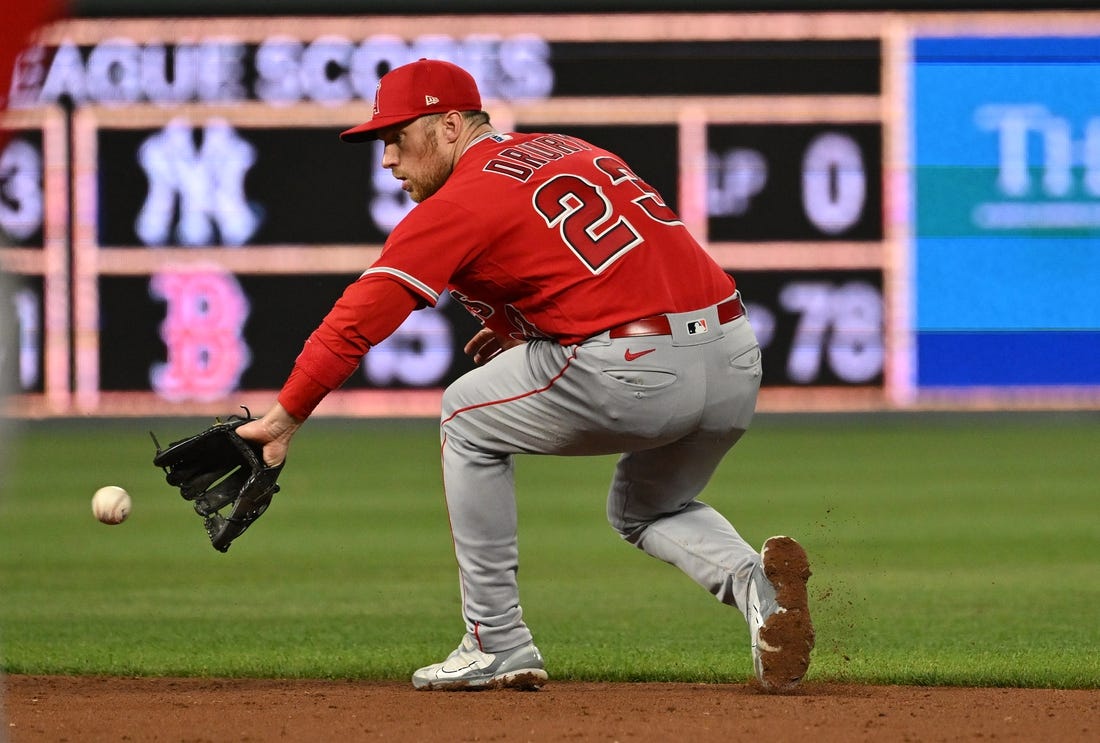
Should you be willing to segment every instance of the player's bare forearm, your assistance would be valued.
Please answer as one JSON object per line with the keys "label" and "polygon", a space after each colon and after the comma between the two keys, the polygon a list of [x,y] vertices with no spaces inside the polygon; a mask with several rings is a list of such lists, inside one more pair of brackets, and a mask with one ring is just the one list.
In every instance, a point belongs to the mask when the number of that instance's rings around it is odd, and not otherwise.
{"label": "player's bare forearm", "polygon": [[262,417],[241,426],[237,430],[237,434],[243,438],[263,445],[263,454],[265,463],[270,466],[278,465],[285,460],[291,439],[304,422],[291,415],[280,403],[276,402]]}
{"label": "player's bare forearm", "polygon": [[464,352],[473,358],[474,362],[479,365],[484,364],[503,351],[518,345],[524,342],[508,337],[502,338],[489,328],[481,328],[464,347]]}

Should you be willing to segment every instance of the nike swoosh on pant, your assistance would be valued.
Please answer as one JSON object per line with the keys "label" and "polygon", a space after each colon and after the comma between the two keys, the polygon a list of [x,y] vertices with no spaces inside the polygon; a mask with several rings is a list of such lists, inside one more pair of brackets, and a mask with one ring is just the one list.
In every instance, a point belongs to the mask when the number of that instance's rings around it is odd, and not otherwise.
{"label": "nike swoosh on pant", "polygon": [[624,354],[624,359],[627,361],[633,361],[639,358],[655,351],[655,347],[638,352],[632,352],[627,348]]}

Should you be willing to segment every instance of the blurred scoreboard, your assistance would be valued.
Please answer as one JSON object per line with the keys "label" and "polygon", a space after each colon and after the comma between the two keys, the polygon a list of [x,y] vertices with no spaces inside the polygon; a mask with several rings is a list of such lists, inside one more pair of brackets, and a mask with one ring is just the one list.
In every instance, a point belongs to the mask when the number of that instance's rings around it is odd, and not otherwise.
{"label": "blurred scoreboard", "polygon": [[[917,171],[913,107],[926,89],[911,90],[906,71],[924,63],[925,37],[1016,33],[1014,14],[937,17],[866,14],[765,14],[565,15],[77,20],[51,26],[21,58],[12,87],[0,168],[0,264],[8,284],[0,317],[9,328],[0,361],[15,416],[222,414],[244,403],[262,411],[280,387],[306,337],[340,294],[377,256],[389,232],[413,205],[381,164],[378,145],[343,145],[337,132],[369,118],[377,79],[391,68],[422,57],[450,59],[472,71],[497,129],[570,133],[616,152],[665,197],[704,246],[737,279],[765,353],[761,410],[865,410],[945,404],[964,407],[999,399],[994,382],[971,394],[954,378],[928,377],[926,370],[941,364],[925,331],[925,271],[917,272],[917,187],[906,175]],[[437,415],[442,388],[472,367],[461,348],[479,326],[457,301],[414,313],[395,335],[369,353],[347,384],[317,408],[320,415]],[[1087,378],[1023,404],[1097,403],[1100,379]],[[1051,35],[1079,33],[1085,20],[1100,28],[1100,15],[1035,15]],[[1010,380],[1008,404],[1020,404],[1019,386]]]}

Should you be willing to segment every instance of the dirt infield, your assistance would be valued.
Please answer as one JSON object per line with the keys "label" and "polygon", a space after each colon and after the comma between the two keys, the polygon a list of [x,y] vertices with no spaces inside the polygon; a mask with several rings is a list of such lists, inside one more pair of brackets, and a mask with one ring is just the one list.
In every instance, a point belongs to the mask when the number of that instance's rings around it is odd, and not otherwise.
{"label": "dirt infield", "polygon": [[1100,739],[1100,692],[1079,690],[969,689],[808,684],[789,696],[770,695],[751,685],[550,683],[539,692],[416,692],[406,683],[291,680],[236,680],[10,676],[5,679],[6,718],[0,740],[7,734],[10,743],[108,741],[555,741],[713,741],[721,740],[828,741],[1090,741]]}

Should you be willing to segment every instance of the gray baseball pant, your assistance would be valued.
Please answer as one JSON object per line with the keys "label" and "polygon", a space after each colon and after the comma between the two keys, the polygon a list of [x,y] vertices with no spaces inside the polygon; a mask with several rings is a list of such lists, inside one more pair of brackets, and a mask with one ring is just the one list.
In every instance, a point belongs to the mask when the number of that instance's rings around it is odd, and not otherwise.
{"label": "gray baseball pant", "polygon": [[[607,512],[610,523],[629,543],[679,568],[724,603],[746,611],[749,576],[761,557],[721,514],[697,499],[725,454],[745,432],[754,413],[761,375],[761,357],[757,340],[745,315],[720,326],[715,307],[695,312],[669,315],[673,334],[612,339],[607,332],[570,346],[537,340],[512,348],[455,381],[445,392],[442,405],[441,446],[445,493],[460,575],[463,613],[468,630],[485,652],[500,652],[532,641],[519,604],[517,523],[512,454],[595,455],[621,453],[608,494]],[[688,334],[687,322],[705,318],[708,332]]]}

